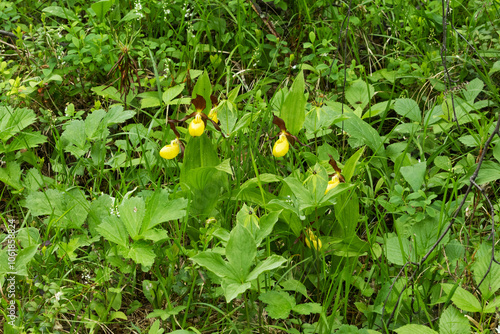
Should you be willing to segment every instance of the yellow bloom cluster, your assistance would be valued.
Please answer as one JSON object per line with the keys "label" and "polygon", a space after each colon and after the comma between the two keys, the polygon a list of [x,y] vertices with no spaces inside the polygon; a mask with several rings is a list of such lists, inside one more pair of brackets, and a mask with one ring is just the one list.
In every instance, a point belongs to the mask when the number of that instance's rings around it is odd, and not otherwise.
{"label": "yellow bloom cluster", "polygon": [[311,244],[315,249],[319,251],[322,247],[322,243],[320,239],[314,235],[313,231],[310,229],[308,229],[306,230],[307,234],[305,240],[306,246],[309,248],[311,248]]}

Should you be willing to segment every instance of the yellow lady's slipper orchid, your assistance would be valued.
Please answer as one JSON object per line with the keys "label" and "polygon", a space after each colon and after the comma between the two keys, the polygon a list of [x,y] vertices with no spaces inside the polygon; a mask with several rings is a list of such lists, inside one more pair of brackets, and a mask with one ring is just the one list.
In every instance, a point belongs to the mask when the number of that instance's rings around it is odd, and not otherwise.
{"label": "yellow lady's slipper orchid", "polygon": [[202,119],[200,114],[198,113],[190,124],[189,127],[189,131],[190,135],[194,137],[196,136],[200,136],[203,134],[205,127],[205,125]]}
{"label": "yellow lady's slipper orchid", "polygon": [[273,150],[272,152],[275,157],[282,157],[288,152],[289,148],[289,143],[285,133],[282,132],[279,137],[278,141],[274,144]]}
{"label": "yellow lady's slipper orchid", "polygon": [[307,235],[305,239],[306,246],[309,248],[311,248],[311,243],[314,248],[319,251],[322,247],[322,243],[320,239],[314,235],[314,234],[311,229],[307,229]]}
{"label": "yellow lady's slipper orchid", "polygon": [[173,140],[172,140],[170,144],[163,147],[160,151],[160,156],[165,159],[169,159],[167,160],[173,159],[179,154],[180,150],[179,140],[177,138]]}
{"label": "yellow lady's slipper orchid", "polygon": [[214,108],[212,108],[208,115],[208,116],[213,122],[218,123],[218,119],[217,115],[218,111]]}
{"label": "yellow lady's slipper orchid", "polygon": [[336,187],[340,182],[339,174],[335,174],[332,178],[328,183],[327,188],[325,191],[325,195],[326,194],[332,189]]}

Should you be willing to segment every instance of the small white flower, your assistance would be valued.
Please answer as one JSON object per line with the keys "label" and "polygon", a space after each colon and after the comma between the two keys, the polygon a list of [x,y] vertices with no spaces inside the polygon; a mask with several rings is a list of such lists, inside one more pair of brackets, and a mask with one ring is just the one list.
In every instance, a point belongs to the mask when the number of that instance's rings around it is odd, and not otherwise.
{"label": "small white flower", "polygon": [[57,302],[58,301],[59,301],[62,296],[63,296],[63,292],[59,291],[60,292],[57,292],[54,296]]}

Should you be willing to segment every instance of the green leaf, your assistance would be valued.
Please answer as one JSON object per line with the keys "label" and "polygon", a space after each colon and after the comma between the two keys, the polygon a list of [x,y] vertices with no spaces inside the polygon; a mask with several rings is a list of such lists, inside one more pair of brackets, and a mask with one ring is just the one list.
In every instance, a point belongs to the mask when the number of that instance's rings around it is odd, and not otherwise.
{"label": "green leaf", "polygon": [[246,228],[255,236],[257,232],[260,228],[260,221],[255,212],[252,208],[250,208],[245,204],[243,204],[243,205],[239,212],[237,213],[236,218],[237,223],[242,225]]}
{"label": "green leaf", "polygon": [[246,281],[250,282],[258,278],[259,275],[266,271],[272,270],[279,267],[285,262],[286,262],[286,259],[281,256],[276,255],[272,255],[263,261],[259,262],[255,268],[250,272],[246,278]]}
{"label": "green leaf", "polygon": [[[121,23],[142,18],[142,13],[139,12],[135,10],[131,10],[121,19],[119,23]],[[115,100],[119,101],[122,99],[116,99]]]}
{"label": "green leaf", "polygon": [[85,221],[89,210],[87,201],[83,193],[78,189],[75,188],[67,192],[61,192],[57,190],[50,189],[45,192],[36,192],[28,195],[25,206],[29,209],[34,216],[39,216],[50,215],[50,221],[56,228],[80,228]]}
{"label": "green leaf", "polygon": [[109,0],[103,0],[96,2],[91,5],[92,10],[94,11],[97,17],[101,22],[104,21],[105,16],[111,7],[113,2]]}
{"label": "green leaf", "polygon": [[497,180],[500,179],[500,166],[499,164],[492,161],[483,161],[476,180],[476,183],[480,185],[492,182]]}
{"label": "green leaf", "polygon": [[346,183],[350,182],[351,179],[354,174],[355,168],[360,158],[364,152],[365,148],[366,147],[363,147],[357,150],[347,161],[344,166],[344,169],[342,170],[342,174],[344,177]]}
{"label": "green leaf", "polygon": [[157,191],[151,196],[146,199],[146,213],[144,219],[142,232],[152,228],[155,226],[164,222],[180,219],[186,215],[186,208],[188,203],[188,199],[181,198],[170,200],[168,190],[162,189]]}
{"label": "green leaf", "polygon": [[226,300],[227,304],[228,303],[251,287],[251,283],[245,282],[247,283],[240,283],[240,282],[228,279],[224,279],[226,280],[223,280],[221,286],[224,292],[224,293]]}
{"label": "green leaf", "polygon": [[106,111],[99,109],[89,114],[85,120],[85,134],[88,139],[106,138],[109,133],[105,126],[105,123],[102,121],[106,115]]}
{"label": "green leaf", "polygon": [[363,109],[366,107],[373,96],[375,91],[373,86],[361,80],[357,80],[352,83],[348,88],[345,93],[347,100],[354,109]]}
{"label": "green leaf", "polygon": [[257,236],[256,234],[255,239],[257,246],[261,243],[263,239],[267,237],[272,231],[274,226],[278,220],[281,211],[274,211],[270,213],[261,217],[260,220],[259,225],[260,229],[257,232]]}
{"label": "green leaf", "polygon": [[282,291],[267,291],[269,292],[262,293],[259,297],[260,300],[267,304],[266,308],[265,308],[271,318],[276,319],[286,319],[292,309],[296,304],[295,299],[286,292]]}
{"label": "green leaf", "polygon": [[162,95],[162,99],[165,104],[167,104],[177,96],[184,90],[185,86],[185,84],[181,84],[168,88]]}
{"label": "green leaf", "polygon": [[128,253],[128,258],[132,259],[136,263],[148,268],[152,266],[154,262],[156,256],[153,250],[153,246],[148,243],[144,241],[137,241],[132,243]]}
{"label": "green leaf", "polygon": [[290,279],[280,284],[284,290],[289,291],[297,292],[301,293],[304,297],[309,298],[305,285],[301,282],[297,280],[293,279]]}
{"label": "green leaf", "polygon": [[305,304],[300,304],[293,307],[292,310],[302,315],[309,315],[312,313],[320,313],[322,312],[322,308],[321,304],[317,303],[303,303]]}
{"label": "green leaf", "polygon": [[124,247],[128,247],[128,243],[129,235],[121,219],[115,216],[108,216],[103,218],[103,222],[96,227],[96,231],[107,240],[115,243]]}
{"label": "green leaf", "polygon": [[119,311],[115,311],[110,314],[108,318],[108,321],[113,321],[115,319],[119,319],[126,320],[128,319],[126,315],[123,312]]}
{"label": "green leaf", "polygon": [[400,116],[406,117],[415,122],[420,122],[422,118],[422,114],[418,105],[417,102],[412,99],[406,98],[400,98],[395,101],[394,105],[394,109]]}
{"label": "green leaf", "polygon": [[423,184],[427,167],[426,162],[421,162],[408,166],[400,167],[400,171],[405,179],[410,185],[415,192],[419,190]]}
{"label": "green leaf", "polygon": [[193,257],[191,257],[191,260],[201,266],[206,268],[218,276],[222,278],[231,278],[236,280],[236,275],[226,261],[223,260],[220,254],[210,251],[204,251],[206,252],[201,252]]}
{"label": "green leaf", "polygon": [[118,208],[120,213],[120,217],[131,238],[134,240],[137,240],[141,230],[142,224],[145,214],[145,204],[143,199],[139,197],[134,197],[129,199],[124,199],[121,204]]}
{"label": "green leaf", "polygon": [[498,61],[496,61],[492,66],[488,74],[489,75],[491,76],[492,74],[497,72],[500,71],[500,60]]}
{"label": "green leaf", "polygon": [[390,101],[384,101],[371,106],[370,107],[365,113],[362,117],[362,119],[363,119],[376,116],[385,111],[391,106],[392,106],[392,102]]}
{"label": "green leaf", "polygon": [[82,156],[87,153],[90,148],[90,143],[87,142],[86,138],[85,129],[85,125],[84,121],[80,120],[74,120],[69,123],[61,136],[61,140],[63,144],[65,151],[71,153],[78,158]]}
{"label": "green leaf", "polygon": [[38,251],[38,247],[37,245],[33,245],[28,247],[21,250],[17,253],[17,257],[15,259],[15,270],[8,270],[17,272],[17,275],[24,276],[28,276],[28,265],[37,253]]}
{"label": "green leaf", "polygon": [[17,134],[7,146],[4,152],[11,152],[30,148],[35,147],[46,142],[47,141],[47,137],[39,132],[34,132],[30,129],[26,129],[21,133]]}
{"label": "green leaf", "polygon": [[21,108],[11,109],[5,106],[0,106],[0,141],[6,142],[13,136],[21,131],[28,126],[32,124],[36,121],[36,116],[33,110],[26,108]]}
{"label": "green leaf", "polygon": [[156,108],[160,106],[161,104],[159,99],[158,96],[151,96],[149,97],[145,97],[141,99],[141,107],[142,109],[151,108]]}
{"label": "green leaf", "polygon": [[281,110],[280,116],[284,121],[288,131],[289,132],[294,135],[297,135],[300,130],[301,130],[304,123],[305,117],[306,96],[304,92],[305,86],[303,71],[301,71],[297,76],[294,81],[287,96],[286,97]]}
{"label": "green leaf", "polygon": [[373,152],[379,155],[385,155],[385,149],[383,143],[383,139],[375,129],[367,123],[362,120],[356,115],[352,113],[344,115],[350,117],[346,120],[340,124],[335,124],[339,127],[342,127],[343,124],[345,131],[354,138],[362,141],[366,145],[371,148]]}
{"label": "green leaf", "polygon": [[67,242],[59,242],[58,246],[57,253],[60,258],[65,257],[69,258],[72,261],[76,260],[78,257],[76,250],[82,247],[90,245],[92,242],[92,240],[83,235],[76,235],[78,236],[73,235],[71,239]]}
{"label": "green leaf", "polygon": [[41,11],[47,13],[47,16],[55,16],[63,19],[67,19],[69,21],[78,21],[78,19],[74,12],[72,10],[58,6],[50,6],[45,8]]}
{"label": "green leaf", "polygon": [[401,245],[398,237],[392,237],[387,239],[384,249],[384,251],[389,262],[395,264],[399,265],[403,265],[409,260],[415,262],[416,260],[416,252],[412,249],[410,252],[410,245],[409,241],[405,238],[401,239]]}
{"label": "green leaf", "polygon": [[[89,230],[92,236],[96,236],[98,234],[97,227],[100,224],[107,218],[110,217],[110,212],[112,204],[112,200],[110,196],[106,194],[102,194],[97,200],[95,200],[91,203],[87,221]],[[125,235],[128,235],[125,228],[123,226],[124,232],[125,230]]]}
{"label": "green leaf", "polygon": [[[484,279],[479,287],[484,300],[489,300],[500,288],[500,265],[494,262],[491,263],[491,269],[490,266],[492,250],[491,243],[487,242],[483,242],[479,247],[475,256],[475,261],[473,267],[474,281],[478,284]],[[500,254],[496,251],[496,258],[498,258]]]}
{"label": "green leaf", "polygon": [[439,334],[439,333],[433,330],[428,327],[421,325],[413,324],[409,324],[396,329],[394,331],[399,334]]}
{"label": "green leaf", "polygon": [[21,190],[22,186],[20,182],[21,174],[20,164],[14,161],[7,163],[5,168],[0,168],[0,181],[12,187],[17,190]]}
{"label": "green leaf", "polygon": [[452,166],[452,164],[450,158],[446,156],[437,156],[434,160],[434,164],[438,167],[442,169],[447,171],[451,170]]}
{"label": "green leaf", "polygon": [[[456,306],[461,310],[469,312],[482,312],[482,307],[480,303],[474,295],[461,287],[457,287],[451,299]],[[441,284],[444,291],[448,294],[450,293],[453,287],[453,284],[445,284]]]}
{"label": "green leaf", "polygon": [[162,229],[158,229],[152,228],[154,229],[149,229],[141,234],[144,239],[146,240],[150,240],[154,242],[157,242],[168,239],[168,232]]}
{"label": "green leaf", "polygon": [[301,182],[294,177],[293,176],[289,176],[283,180],[289,187],[292,191],[293,193],[298,199],[302,208],[304,206],[312,205],[314,202],[310,193],[303,185],[302,182]]}
{"label": "green leaf", "polygon": [[37,246],[42,242],[39,231],[37,228],[33,227],[25,227],[27,228],[23,228],[19,229],[18,234],[17,232],[16,240],[20,242],[22,248],[26,248],[30,246],[36,245]]}
{"label": "green leaf", "polygon": [[334,210],[335,216],[337,220],[334,224],[333,231],[332,233],[337,237],[349,239],[353,237],[355,233],[358,224],[359,216],[359,206],[358,197],[355,191],[344,193],[339,196],[338,200],[334,206]]}
{"label": "green leaf", "polygon": [[471,104],[472,104],[478,95],[482,92],[484,87],[484,83],[479,78],[475,78],[466,85],[466,88],[464,92],[463,90],[463,93],[465,100]]}
{"label": "green leaf", "polygon": [[439,324],[440,334],[467,334],[471,333],[469,320],[455,308],[453,306],[449,306],[446,310],[444,310],[440,317]]}
{"label": "green leaf", "polygon": [[243,282],[247,276],[257,253],[257,247],[254,239],[250,231],[238,223],[230,233],[230,237],[226,247],[226,256],[240,282]]}
{"label": "green leaf", "polygon": [[318,163],[316,163],[308,174],[310,174],[304,182],[306,186],[308,191],[311,195],[312,199],[314,205],[318,205],[320,201],[324,198],[325,192],[327,188],[328,180],[329,180],[328,175],[325,169]]}
{"label": "green leaf", "polygon": [[135,116],[135,111],[131,110],[124,110],[123,106],[121,105],[112,105],[103,120],[103,123],[105,123],[107,127],[112,126],[110,125],[118,124],[122,123]]}
{"label": "green leaf", "polygon": [[496,297],[492,299],[494,300],[489,301],[487,305],[484,307],[483,312],[484,313],[495,313],[500,307],[500,297]]}

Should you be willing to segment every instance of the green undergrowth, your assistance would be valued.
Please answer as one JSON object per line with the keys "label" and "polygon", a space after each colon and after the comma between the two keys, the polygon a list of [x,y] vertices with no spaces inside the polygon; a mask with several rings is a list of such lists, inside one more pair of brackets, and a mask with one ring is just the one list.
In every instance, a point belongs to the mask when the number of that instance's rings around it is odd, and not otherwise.
{"label": "green undergrowth", "polygon": [[[2,326],[5,333],[412,333],[499,333],[500,281],[498,238],[500,139],[498,132],[500,61],[500,2],[450,0],[450,12],[444,27],[442,1],[287,1],[151,0],[51,1],[0,1],[0,184],[2,216],[0,272]],[[472,179],[480,188],[467,191]]]}

